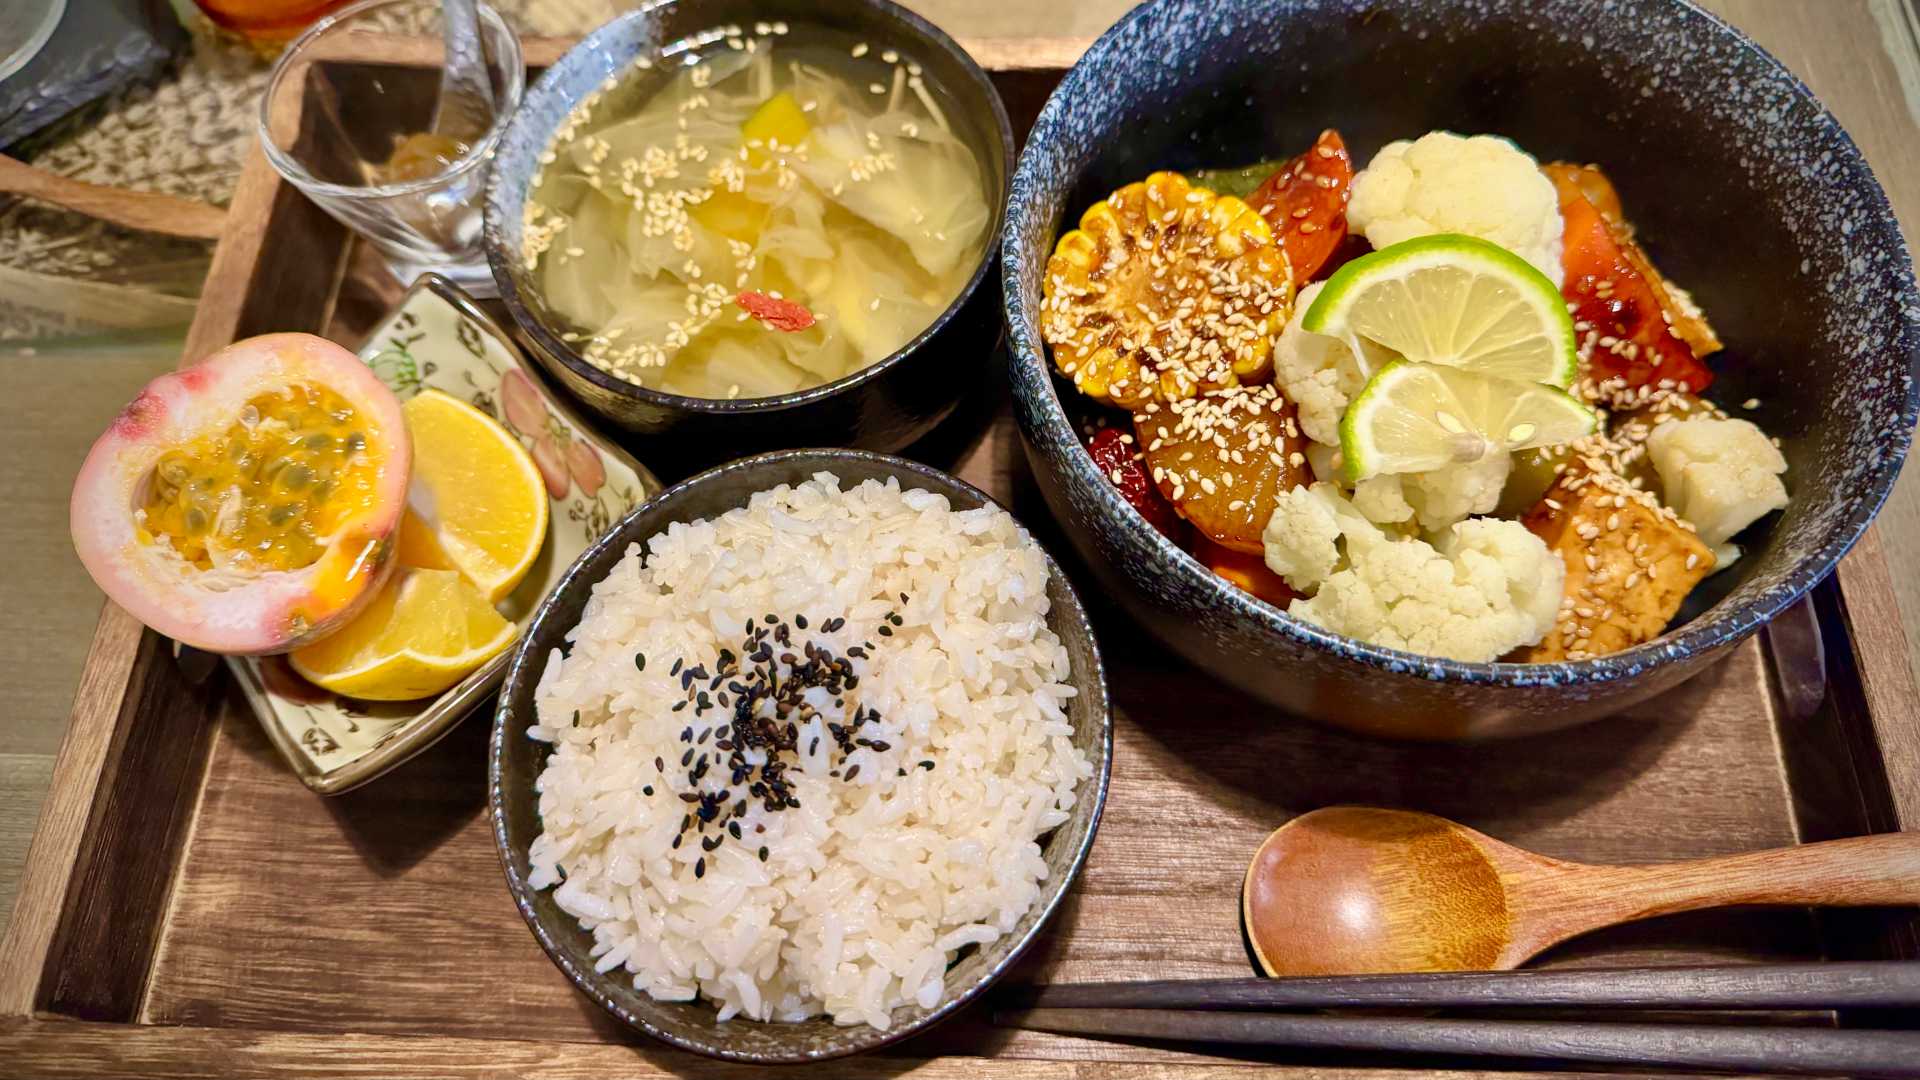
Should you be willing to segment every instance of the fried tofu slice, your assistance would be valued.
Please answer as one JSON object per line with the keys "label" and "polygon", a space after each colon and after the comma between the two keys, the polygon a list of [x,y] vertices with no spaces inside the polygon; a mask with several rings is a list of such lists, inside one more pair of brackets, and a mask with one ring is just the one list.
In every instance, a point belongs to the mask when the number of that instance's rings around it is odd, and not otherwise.
{"label": "fried tofu slice", "polygon": [[1687,525],[1648,492],[1635,488],[1619,475],[1574,464],[1523,518],[1523,523],[1561,557],[1567,572],[1562,605],[1554,627],[1539,644],[1518,651],[1507,659],[1525,663],[1590,659],[1619,651],[1659,636],[1694,586],[1714,569],[1714,554]]}

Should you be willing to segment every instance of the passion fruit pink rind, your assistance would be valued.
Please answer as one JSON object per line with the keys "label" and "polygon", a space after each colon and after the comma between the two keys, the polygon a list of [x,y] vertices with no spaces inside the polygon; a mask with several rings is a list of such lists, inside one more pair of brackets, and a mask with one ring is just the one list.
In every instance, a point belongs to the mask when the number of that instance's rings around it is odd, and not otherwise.
{"label": "passion fruit pink rind", "polygon": [[92,578],[111,599],[156,631],[200,649],[227,654],[278,654],[318,639],[347,622],[374,597],[390,573],[410,475],[411,445],[398,399],[354,354],[320,337],[286,332],[236,342],[190,367],[156,378],[122,411],[92,447],[74,484],[69,520],[76,550]]}

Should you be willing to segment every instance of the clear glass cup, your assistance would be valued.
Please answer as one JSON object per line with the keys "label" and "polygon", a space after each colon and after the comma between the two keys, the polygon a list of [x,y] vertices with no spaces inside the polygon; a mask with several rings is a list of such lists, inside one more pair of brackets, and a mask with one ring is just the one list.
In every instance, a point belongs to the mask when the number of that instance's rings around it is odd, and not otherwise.
{"label": "clear glass cup", "polygon": [[6,0],[0,6],[0,81],[26,65],[43,48],[53,35],[65,11],[66,0]]}
{"label": "clear glass cup", "polygon": [[519,41],[498,12],[479,4],[480,32],[492,97],[491,114],[475,117],[486,129],[466,143],[433,133],[444,51],[439,0],[366,0],[319,20],[289,45],[271,72],[259,115],[261,145],[272,166],[323,210],[375,245],[403,284],[432,269],[471,289],[491,293],[492,283],[482,249],[482,195],[487,167],[507,120],[520,101],[525,77]]}

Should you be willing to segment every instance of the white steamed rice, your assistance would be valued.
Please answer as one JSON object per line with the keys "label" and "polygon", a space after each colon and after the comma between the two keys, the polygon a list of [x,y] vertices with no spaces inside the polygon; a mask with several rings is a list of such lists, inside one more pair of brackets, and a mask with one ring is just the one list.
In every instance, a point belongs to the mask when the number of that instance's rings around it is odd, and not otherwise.
{"label": "white steamed rice", "polygon": [[[887,1027],[895,1005],[938,1003],[954,952],[1008,934],[1035,902],[1048,871],[1037,839],[1065,821],[1091,765],[1071,741],[1067,651],[1046,625],[1048,566],[1037,544],[1000,508],[953,511],[944,496],[869,480],[847,490],[825,471],[804,484],[756,493],[746,508],[670,528],[627,554],[595,588],[566,654],[552,653],[536,690],[538,721],[529,734],[555,745],[537,785],[544,832],[531,844],[532,881],[594,935],[598,970],[626,969],[637,988],[661,1000],[711,999],[722,1017],[792,1020],[827,1012],[837,1023]],[[809,691],[822,716],[803,723],[789,774],[800,806],[773,811],[749,798],[739,842],[729,837],[709,853],[691,829],[678,849],[671,845],[689,808],[679,793],[728,788],[724,766],[689,785],[682,731],[726,723],[731,711],[671,711],[686,695],[670,670],[675,659],[714,671],[722,647],[740,652],[743,625],[770,612],[784,622],[804,614],[811,630],[794,630],[794,652],[809,639],[845,657],[847,647],[873,642],[871,660],[852,660],[859,682],[837,710],[827,694]],[[882,717],[858,730],[887,749],[858,746],[842,761],[820,725],[844,720],[861,704]],[[896,610],[903,624],[888,637],[876,630]],[[859,764],[852,782],[827,773]],[[821,626],[838,615],[847,625],[825,634]]]}

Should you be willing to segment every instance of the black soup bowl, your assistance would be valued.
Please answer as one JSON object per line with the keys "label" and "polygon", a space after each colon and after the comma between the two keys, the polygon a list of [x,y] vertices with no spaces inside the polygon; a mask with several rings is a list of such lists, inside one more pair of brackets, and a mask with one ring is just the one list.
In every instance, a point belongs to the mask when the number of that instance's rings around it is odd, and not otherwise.
{"label": "black soup bowl", "polygon": [[[1016,415],[1039,490],[1105,588],[1171,649],[1226,682],[1297,714],[1367,732],[1415,738],[1463,738],[1545,731],[1607,715],[1673,686],[1711,664],[1822,580],[1861,534],[1890,490],[1913,436],[1920,305],[1907,250],[1884,194],[1844,129],[1780,63],[1720,20],[1681,0],[1602,4],[1575,0],[1158,0],[1136,9],[1101,38],[1070,72],[1039,115],[1016,171],[1001,255]],[[1325,127],[1339,128],[1362,166],[1382,144],[1437,129],[1505,135],[1539,159],[1597,162],[1610,174],[1656,263],[1692,291],[1726,342],[1711,395],[1782,439],[1791,505],[1739,538],[1746,555],[1697,589],[1680,622],[1659,639],[1601,659],[1551,664],[1462,663],[1377,647],[1299,621],[1221,580],[1131,512],[1083,450],[1075,427],[1084,403],[1055,375],[1037,325],[1043,273],[1055,240],[1096,199],[1155,170],[1237,165],[1299,153]]]}
{"label": "black soup bowl", "polygon": [[715,1007],[705,1002],[659,1002],[637,989],[622,968],[599,974],[592,953],[593,937],[555,903],[552,890],[530,887],[529,846],[542,829],[536,784],[551,747],[526,734],[536,719],[534,691],[553,649],[564,648],[593,591],[635,542],[642,544],[674,523],[711,518],[746,505],[752,494],[784,484],[798,484],[823,471],[837,475],[844,490],[870,478],[944,495],[956,510],[991,504],[985,493],[945,473],[905,459],[854,450],[792,450],[746,458],[700,474],[656,496],[636,510],[580,556],[542,603],[516,646],[500,695],[490,747],[489,796],[493,832],[514,902],[551,960],[591,999],[631,1027],[685,1050],[739,1062],[770,1064],[820,1060],[877,1048],[922,1032],[975,1000],[1024,953],[1059,906],[1086,861],[1103,808],[1112,760],[1112,726],[1102,659],[1082,605],[1063,571],[1049,558],[1047,625],[1067,648],[1076,695],[1067,705],[1074,741],[1094,770],[1081,784],[1068,819],[1040,840],[1048,874],[1033,905],[1011,932],[982,947],[963,949],[946,974],[946,995],[930,1009],[911,1005],[895,1009],[888,1030],[838,1026],[823,1016],[800,1022],[717,1021]]}
{"label": "black soup bowl", "polygon": [[[1001,337],[996,254],[1015,148],[1005,107],[987,75],[958,44],[931,23],[885,0],[671,0],[627,12],[584,38],[533,84],[502,136],[490,174],[484,205],[484,245],[497,288],[530,352],[573,394],[613,428],[648,438],[648,454],[671,463],[703,466],[760,450],[800,446],[848,446],[887,452],[905,447],[949,415],[964,395],[991,380],[990,357]],[[861,370],[819,386],[769,398],[713,399],[676,395],[640,386],[595,367],[564,336],[574,330],[545,305],[522,259],[526,202],[556,132],[578,105],[610,78],[673,43],[712,33],[716,27],[765,25],[785,21],[797,39],[807,26],[870,43],[875,57],[889,48],[914,61],[945,98],[943,108],[959,137],[976,152],[992,214],[979,262],[955,299],[923,330],[898,350]],[[665,81],[667,64],[654,64],[646,76]]]}

